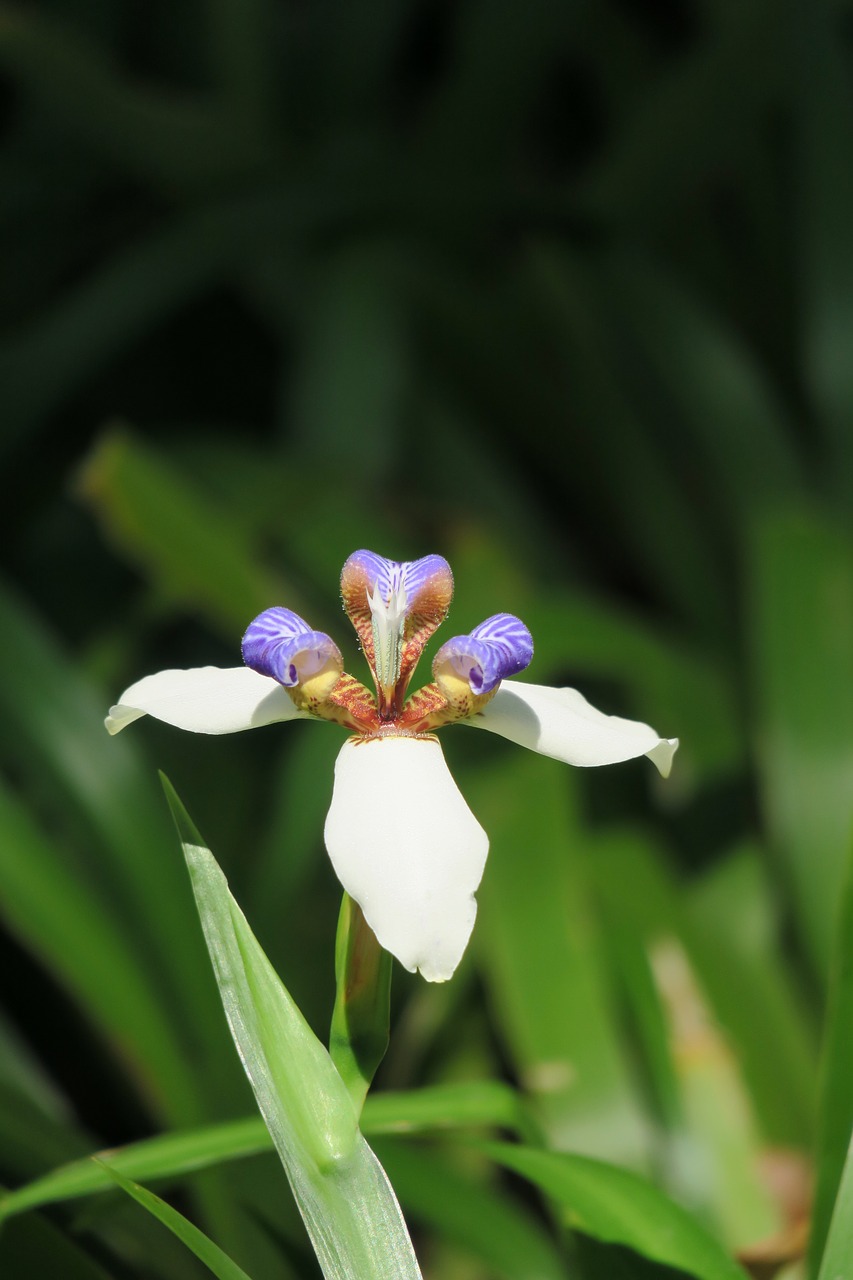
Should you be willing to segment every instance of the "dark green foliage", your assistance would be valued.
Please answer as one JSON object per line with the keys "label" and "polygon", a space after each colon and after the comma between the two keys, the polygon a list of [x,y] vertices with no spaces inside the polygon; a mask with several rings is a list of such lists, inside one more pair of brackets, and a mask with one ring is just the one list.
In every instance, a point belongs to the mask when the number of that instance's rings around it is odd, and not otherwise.
{"label": "dark green foliage", "polygon": [[[0,1182],[13,1188],[93,1149],[250,1116],[253,1104],[226,1030],[179,849],[155,777],[161,766],[206,832],[259,941],[318,1036],[332,1014],[338,888],[321,843],[340,732],[302,723],[212,740],[145,721],[111,741],[100,719],[126,684],[162,667],[238,664],[241,632],[257,610],[284,603],[334,635],[353,674],[366,676],[336,597],[339,566],[360,545],[402,560],[437,551],[452,562],[457,592],[445,639],[504,609],[524,617],[537,642],[531,680],[577,685],[598,705],[683,738],[671,780],[661,785],[646,762],[574,773],[484,734],[447,731],[445,753],[493,843],[473,945],[452,984],[438,989],[395,971],[391,1046],[375,1091],[484,1080],[511,1090],[497,1110],[453,1106],[426,1127],[511,1129],[526,1142],[629,1166],[690,1213],[731,1256],[802,1221],[810,1169],[818,1186],[811,1274],[817,1278],[851,1126],[850,851],[853,832],[853,167],[849,4],[508,0],[347,4],[280,0],[0,0],[0,537]],[[529,1274],[628,1278],[676,1274],[616,1243],[567,1241],[572,1215],[452,1135],[427,1154],[394,1137],[401,1195],[427,1275],[466,1280],[523,1275],[525,1241],[534,1241]],[[201,1266],[116,1190],[4,1224],[0,1272],[17,1280],[43,1275],[192,1280]],[[282,1175],[267,1156],[227,1162],[157,1186],[255,1280],[302,1275],[305,1238]],[[761,1164],[790,1185],[783,1205]]]}

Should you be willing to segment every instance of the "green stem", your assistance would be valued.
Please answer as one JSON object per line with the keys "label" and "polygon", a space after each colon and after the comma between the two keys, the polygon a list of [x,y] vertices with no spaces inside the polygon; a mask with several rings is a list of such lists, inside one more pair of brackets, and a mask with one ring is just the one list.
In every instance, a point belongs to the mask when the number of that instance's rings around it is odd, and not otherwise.
{"label": "green stem", "polygon": [[389,1041],[390,989],[392,958],[379,944],[356,902],[344,893],[336,938],[335,963],[337,991],[330,1032],[330,1055],[350,1094],[356,1109],[360,1113],[372,1079],[386,1051]]}

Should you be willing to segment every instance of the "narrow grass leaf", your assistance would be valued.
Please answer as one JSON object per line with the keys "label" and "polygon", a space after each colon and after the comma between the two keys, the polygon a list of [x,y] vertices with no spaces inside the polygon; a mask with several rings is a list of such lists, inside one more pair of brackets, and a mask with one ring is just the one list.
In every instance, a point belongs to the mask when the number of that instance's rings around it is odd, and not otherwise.
{"label": "narrow grass leaf", "polygon": [[245,530],[214,503],[208,500],[176,466],[125,431],[115,430],[103,437],[87,460],[78,480],[79,492],[94,509],[111,539],[146,572],[162,594],[186,607],[199,607],[235,641],[235,665],[239,665],[238,639],[253,616],[283,597],[294,610],[300,608],[297,594],[261,568]]}
{"label": "narrow grass leaf", "polygon": [[645,1256],[689,1272],[699,1280],[744,1280],[744,1274],[719,1243],[693,1218],[650,1183],[627,1170],[585,1157],[507,1144],[477,1144],[493,1160],[529,1180],[562,1206],[568,1225],[600,1240],[626,1245]]}
{"label": "narrow grass leaf", "polygon": [[795,431],[781,400],[742,339],[671,278],[639,258],[618,255],[605,264],[604,279],[626,323],[626,333],[662,389],[675,418],[677,434],[688,441],[685,447],[707,484],[707,502],[716,504],[724,527],[730,527],[733,512],[742,524],[754,517],[758,505],[796,491],[802,469],[794,447]]}
{"label": "narrow grass leaf", "polygon": [[339,919],[335,950],[336,998],[331,1022],[329,1051],[333,1062],[350,1093],[356,1112],[360,1114],[373,1077],[388,1048],[390,1015],[391,954],[380,947],[359,906],[348,894],[344,893]]}
{"label": "narrow grass leaf", "polygon": [[818,1275],[818,1280],[850,1280],[853,1275],[853,1144],[850,1145],[846,1159]]}
{"label": "narrow grass leaf", "polygon": [[683,897],[686,945],[717,1021],[734,1049],[764,1137],[770,1145],[807,1150],[814,1140],[817,1049],[813,1015],[796,983],[784,943],[783,925],[765,851],[747,842],[726,852],[703,875],[695,877]]}
{"label": "narrow grass leaf", "polygon": [[[13,763],[22,791],[50,810],[51,822],[68,835],[63,844],[41,841],[42,855],[56,865],[56,878],[46,872],[40,895],[50,895],[51,885],[65,882],[77,867],[93,904],[121,933],[124,946],[135,950],[159,998],[162,1019],[169,1022],[172,1037],[181,1044],[190,1028],[197,1042],[211,1047],[220,1037],[221,1017],[203,943],[186,926],[187,910],[192,904],[180,858],[175,856],[169,821],[154,779],[149,779],[132,741],[107,736],[102,723],[109,698],[90,686],[41,621],[10,590],[0,587],[0,664],[16,678],[0,682],[0,756]],[[216,1092],[221,1098],[234,1086],[236,1074],[217,1073]],[[202,1118],[196,1106],[183,1119],[184,1124]]]}
{"label": "narrow grass leaf", "polygon": [[173,790],[164,782],[186,857],[204,931],[231,1032],[327,1280],[341,1280],[354,1274],[373,1280],[420,1280],[420,1272],[397,1201],[382,1169],[358,1129],[350,1096],[323,1046],[312,1033],[270,965],[230,893],[224,876],[199,836]]}
{"label": "narrow grass leaf", "polygon": [[[361,1117],[361,1129],[370,1136],[430,1133],[475,1127],[505,1129],[528,1141],[536,1141],[535,1129],[520,1094],[498,1081],[472,1081],[426,1087],[412,1092],[375,1094],[367,1098]],[[137,1180],[179,1178],[219,1164],[272,1150],[272,1139],[261,1116],[255,1116],[202,1128],[161,1135],[97,1154],[114,1169]],[[0,1219],[63,1200],[108,1190],[109,1181],[100,1163],[88,1156],[63,1165],[19,1188],[0,1195]]]}
{"label": "narrow grass leaf", "polygon": [[42,832],[12,791],[0,784],[0,910],[10,929],[76,999],[110,1044],[160,1115],[177,1123],[199,1120],[200,1108],[193,1079],[147,975],[100,895],[77,876],[61,852]]}
{"label": "narrow grass leaf", "polygon": [[[614,353],[618,346],[618,331],[602,302],[603,289],[595,266],[561,246],[538,249],[531,261],[531,283],[541,295],[541,308],[553,325],[554,339],[564,352],[569,393],[585,429],[572,439],[578,453],[575,463],[586,484],[594,487],[600,504],[608,503],[607,515],[600,509],[598,517],[612,523],[626,560],[632,560],[654,594],[665,594],[681,616],[688,614],[700,627],[718,634],[725,610],[726,587],[713,545],[702,536],[695,510],[670,452],[657,440],[639,402],[614,379]],[[678,531],[678,555],[673,554],[674,530]]]}
{"label": "narrow grass leaf", "polygon": [[746,598],[758,716],[756,747],[763,802],[772,839],[782,859],[790,891],[791,911],[819,984],[826,982],[831,958],[834,921],[853,824],[853,546],[845,534],[826,519],[803,511],[769,516],[758,524],[753,544]]}
{"label": "narrow grass leaf", "polygon": [[[853,1024],[853,846],[851,846],[836,922],[835,947],[831,973],[823,1049],[816,1158],[816,1181],[809,1252],[811,1275],[816,1274],[827,1235],[846,1161],[849,1167],[848,1136],[853,1128],[853,1073],[851,1069],[851,1028]],[[853,1216],[853,1199],[847,1211]]]}
{"label": "narrow grass leaf", "polygon": [[219,1280],[250,1280],[246,1272],[230,1259],[219,1246],[197,1227],[166,1202],[104,1163],[103,1168],[112,1181],[170,1230]]}

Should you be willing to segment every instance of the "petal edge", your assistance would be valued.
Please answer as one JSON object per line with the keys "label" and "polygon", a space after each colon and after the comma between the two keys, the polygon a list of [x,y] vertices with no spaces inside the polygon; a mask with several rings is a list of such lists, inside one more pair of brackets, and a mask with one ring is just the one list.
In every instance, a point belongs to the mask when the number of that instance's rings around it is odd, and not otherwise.
{"label": "petal edge", "polygon": [[458,790],[436,739],[388,736],[365,741],[351,740],[344,744],[336,762],[334,791],[325,829],[325,842],[336,873],[346,891],[357,901],[380,943],[411,971],[419,970],[427,981],[449,980],[464,952],[476,917],[475,891],[480,882],[488,849],[488,838]]}
{"label": "petal edge", "polygon": [[646,754],[664,778],[669,774],[678,739],[664,739],[648,724],[606,714],[597,710],[576,689],[541,686],[512,680],[502,684],[492,700],[474,717],[465,723],[497,733],[525,747],[579,767],[592,767],[616,763]]}
{"label": "petal edge", "polygon": [[208,734],[226,734],[303,716],[284,689],[271,678],[244,667],[226,669],[210,667],[166,670],[143,678],[126,689],[105,720],[107,731],[114,734],[145,714],[178,728]]}

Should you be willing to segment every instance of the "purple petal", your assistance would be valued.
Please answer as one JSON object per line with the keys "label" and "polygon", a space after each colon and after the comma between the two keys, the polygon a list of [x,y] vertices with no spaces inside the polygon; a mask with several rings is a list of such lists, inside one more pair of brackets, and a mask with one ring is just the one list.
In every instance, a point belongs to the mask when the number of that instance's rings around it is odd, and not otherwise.
{"label": "purple petal", "polygon": [[500,681],[525,669],[533,657],[533,643],[529,630],[516,616],[508,614],[497,614],[475,627],[469,635],[455,637],[446,642],[435,657],[433,670],[437,678],[442,668],[449,666],[456,675],[467,681],[474,694],[486,694],[492,691]]}
{"label": "purple petal", "polygon": [[402,587],[410,604],[415,601],[419,594],[437,575],[452,583],[452,573],[446,559],[437,555],[429,555],[412,562],[396,562],[367,550],[359,550],[349,557],[341,574],[345,582],[352,570],[360,569],[365,574],[370,592],[379,586],[380,596],[386,601]]}
{"label": "purple petal", "polygon": [[256,617],[247,629],[242,642],[242,653],[245,664],[252,669],[277,681],[286,687],[292,687],[308,679],[332,661],[342,669],[343,665],[341,654],[333,640],[325,633],[313,631],[303,619],[292,611],[282,607],[272,607]]}

